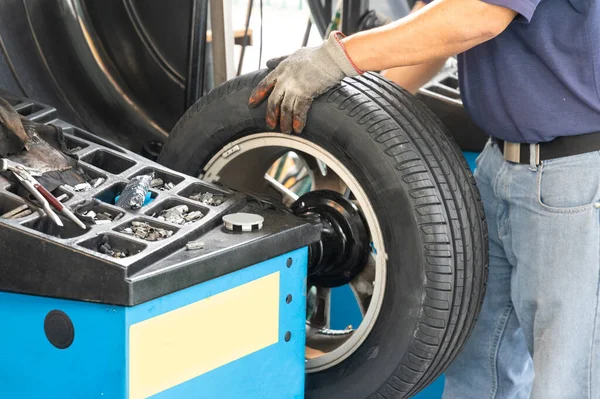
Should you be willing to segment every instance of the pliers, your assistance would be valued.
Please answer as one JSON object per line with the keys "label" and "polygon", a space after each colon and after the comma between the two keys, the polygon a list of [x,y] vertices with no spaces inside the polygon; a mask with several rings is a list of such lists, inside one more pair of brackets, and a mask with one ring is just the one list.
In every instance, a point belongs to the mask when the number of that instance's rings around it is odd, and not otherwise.
{"label": "pliers", "polygon": [[42,175],[37,171],[18,164],[8,159],[4,158],[0,160],[0,172],[11,171],[25,188],[35,197],[46,214],[59,226],[64,226],[64,224],[55,212],[51,209],[50,204],[80,227],[85,230],[86,226],[66,207],[59,201],[34,178],[33,175]]}

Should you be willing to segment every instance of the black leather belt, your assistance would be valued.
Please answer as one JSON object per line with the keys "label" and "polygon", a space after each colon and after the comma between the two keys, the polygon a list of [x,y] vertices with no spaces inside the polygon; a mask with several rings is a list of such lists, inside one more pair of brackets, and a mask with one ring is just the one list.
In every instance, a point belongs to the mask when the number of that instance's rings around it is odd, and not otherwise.
{"label": "black leather belt", "polygon": [[[538,144],[538,163],[542,161],[587,153],[587,152],[600,151],[600,132],[596,132],[582,135],[559,137],[551,141]],[[498,145],[501,152],[505,155],[505,159],[517,163],[530,164],[530,144],[506,143],[503,140],[492,138]],[[505,147],[509,150],[505,154]]]}

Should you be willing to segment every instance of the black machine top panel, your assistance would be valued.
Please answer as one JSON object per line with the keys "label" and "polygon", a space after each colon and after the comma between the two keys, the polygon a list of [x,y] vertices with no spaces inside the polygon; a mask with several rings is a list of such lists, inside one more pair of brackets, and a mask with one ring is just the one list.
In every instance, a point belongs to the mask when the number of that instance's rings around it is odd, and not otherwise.
{"label": "black machine top panel", "polygon": [[[275,206],[269,206],[258,199],[178,173],[103,140],[88,132],[55,118],[55,109],[28,102],[15,103],[16,110],[26,110],[27,118],[61,127],[69,145],[79,160],[79,165],[91,178],[101,178],[102,184],[83,192],[61,187],[61,193],[69,197],[64,203],[73,209],[96,198],[94,212],[121,216],[119,220],[104,224],[91,224],[87,230],[80,229],[64,218],[65,227],[60,229],[45,220],[46,216],[36,213],[17,219],[0,218],[0,291],[6,291],[127,306],[132,306],[194,285],[306,246],[321,239],[319,228]],[[152,202],[138,210],[125,210],[114,205],[114,198],[131,178],[151,171],[170,185],[165,190],[151,189]],[[260,230],[242,233],[224,230],[222,216],[235,212],[248,212],[264,216],[264,227]],[[0,216],[27,203],[26,199],[16,195],[14,184],[0,175]],[[144,222],[153,227],[173,231],[172,235],[159,241],[150,241],[123,232],[133,222]],[[202,217],[185,225],[156,218],[162,211],[184,204],[190,212],[200,212]],[[223,202],[213,203],[190,198],[199,193],[210,193],[221,197]],[[124,253],[126,257],[118,258],[102,252],[103,243]],[[188,251],[186,244],[201,240],[201,248]]]}

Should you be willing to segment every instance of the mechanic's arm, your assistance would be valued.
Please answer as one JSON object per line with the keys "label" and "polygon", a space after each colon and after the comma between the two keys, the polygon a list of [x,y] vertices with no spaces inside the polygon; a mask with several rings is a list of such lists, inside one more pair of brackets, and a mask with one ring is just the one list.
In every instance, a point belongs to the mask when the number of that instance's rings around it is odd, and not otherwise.
{"label": "mechanic's arm", "polygon": [[413,94],[417,93],[421,87],[430,81],[434,77],[435,77],[444,66],[447,60],[446,58],[440,59],[417,65],[392,68],[381,72],[381,75],[394,82]]}
{"label": "mechanic's arm", "polygon": [[359,75],[363,71],[384,69],[421,64],[458,54],[490,39],[501,33],[517,15],[515,11],[478,0],[437,0],[393,24],[356,34],[343,39],[335,32],[319,47],[301,49],[279,63],[273,72],[258,85],[249,100],[250,106],[256,106],[270,95],[266,118],[267,126],[274,129],[279,121],[283,133],[300,132],[305,125],[307,113],[314,98],[322,94],[346,77]]}
{"label": "mechanic's arm", "polygon": [[391,24],[350,36],[341,40],[349,58],[361,71],[380,70],[395,67],[415,65],[461,53],[496,36],[506,29],[515,17],[517,12],[507,8],[489,4],[479,0],[437,0],[402,19]]}
{"label": "mechanic's arm", "polygon": [[[431,80],[442,68],[445,64],[448,58],[443,56],[442,58],[421,64],[401,67],[397,67],[381,71],[381,75],[389,79],[414,94],[425,84]],[[412,14],[427,5],[422,1],[416,1],[411,11]]]}

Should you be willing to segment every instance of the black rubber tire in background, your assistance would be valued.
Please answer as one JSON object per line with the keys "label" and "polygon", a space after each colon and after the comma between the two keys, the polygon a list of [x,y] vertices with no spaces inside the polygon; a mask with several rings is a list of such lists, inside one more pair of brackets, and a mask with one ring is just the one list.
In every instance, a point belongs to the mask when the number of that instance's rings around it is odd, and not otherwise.
{"label": "black rubber tire in background", "polygon": [[[324,371],[307,375],[306,397],[327,399],[408,398],[415,394],[441,374],[462,347],[474,324],[483,299],[487,274],[487,232],[482,206],[474,180],[460,150],[432,113],[406,91],[375,74],[349,79],[316,100],[311,109],[303,136],[331,153],[349,169],[367,194],[381,226],[388,257],[385,296],[377,322],[366,340],[354,354],[338,365]],[[199,175],[204,165],[227,144],[243,136],[268,131],[265,125],[265,106],[250,110],[246,104],[251,91],[266,74],[261,71],[228,82],[213,91],[188,110],[175,127],[159,159],[165,166],[193,175]]]}

